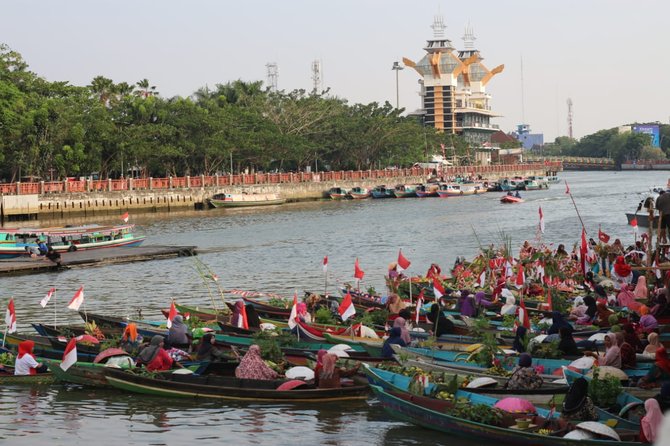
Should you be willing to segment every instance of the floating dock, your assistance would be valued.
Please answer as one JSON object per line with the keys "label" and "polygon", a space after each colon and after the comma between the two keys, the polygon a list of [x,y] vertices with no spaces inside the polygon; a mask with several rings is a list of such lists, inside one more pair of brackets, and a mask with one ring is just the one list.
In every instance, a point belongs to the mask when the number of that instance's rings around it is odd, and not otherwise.
{"label": "floating dock", "polygon": [[56,271],[67,269],[144,261],[178,257],[196,256],[198,247],[190,246],[147,245],[136,247],[120,247],[61,253],[61,264],[54,263],[44,257],[32,258],[27,256],[0,260],[0,275],[14,275]]}

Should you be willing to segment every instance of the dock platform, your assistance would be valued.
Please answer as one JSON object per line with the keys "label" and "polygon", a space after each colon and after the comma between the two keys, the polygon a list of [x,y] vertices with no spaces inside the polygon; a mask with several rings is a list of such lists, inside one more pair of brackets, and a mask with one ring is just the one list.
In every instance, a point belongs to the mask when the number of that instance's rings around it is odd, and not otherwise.
{"label": "dock platform", "polygon": [[56,271],[67,269],[144,261],[178,257],[194,256],[198,253],[195,246],[145,245],[147,246],[108,248],[62,253],[60,266],[43,257],[36,258],[20,257],[9,259],[0,259],[0,275],[17,275]]}

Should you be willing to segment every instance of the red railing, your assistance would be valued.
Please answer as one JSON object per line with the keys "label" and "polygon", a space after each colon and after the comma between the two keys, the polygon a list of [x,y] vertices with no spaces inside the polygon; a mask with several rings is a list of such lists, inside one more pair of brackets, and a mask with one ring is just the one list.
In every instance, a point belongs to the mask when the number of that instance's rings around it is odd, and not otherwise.
{"label": "red railing", "polygon": [[[89,180],[31,183],[0,183],[0,194],[13,195],[78,192],[119,191],[138,189],[154,189],[158,190],[207,187],[264,184],[346,181],[358,181],[382,178],[391,178],[415,176],[429,176],[433,169],[411,168],[405,169],[370,170],[362,171],[328,171],[316,173],[268,173],[215,176],[206,176],[104,180]],[[471,166],[455,166],[445,167],[440,174],[445,176],[466,175],[485,175],[494,173],[547,170],[562,170],[562,161],[545,161],[543,162],[509,165]],[[655,161],[667,163],[669,161]],[[644,161],[645,164],[653,161]]]}

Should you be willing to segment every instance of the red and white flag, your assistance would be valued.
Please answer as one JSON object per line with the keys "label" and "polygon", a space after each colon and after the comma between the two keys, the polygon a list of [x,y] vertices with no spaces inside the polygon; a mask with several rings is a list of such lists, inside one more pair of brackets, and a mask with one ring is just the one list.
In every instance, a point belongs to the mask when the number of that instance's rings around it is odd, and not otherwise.
{"label": "red and white flag", "polygon": [[398,258],[397,262],[398,268],[400,271],[408,269],[410,267],[411,263],[409,260],[404,257],[401,250],[399,250]]}
{"label": "red and white flag", "polygon": [[515,282],[515,286],[517,289],[521,289],[524,285],[525,281],[525,275],[523,265],[519,262],[518,270]]}
{"label": "red and white flag", "polygon": [[486,269],[484,269],[480,275],[478,279],[478,285],[480,288],[484,288],[486,284]]}
{"label": "red and white flag", "polygon": [[421,289],[419,296],[417,298],[416,306],[415,323],[418,324],[419,322],[420,316],[420,312],[423,305],[424,297],[424,289]]}
{"label": "red and white flag", "polygon": [[65,371],[77,362],[77,350],[76,346],[77,338],[71,338],[68,343],[64,352],[63,358],[60,367]]}
{"label": "red and white flag", "polygon": [[545,226],[543,213],[540,205],[539,208],[539,228],[541,233],[544,233],[545,231]]}
{"label": "red and white flag", "polygon": [[5,323],[7,328],[7,333],[12,333],[16,332],[16,316],[14,303],[13,298],[10,298],[7,308],[6,313]]}
{"label": "red and white flag", "polygon": [[67,308],[77,311],[78,311],[80,307],[84,301],[84,288],[82,285],[77,292],[76,292],[71,300],[67,306]]}
{"label": "red and white flag", "polygon": [[297,316],[297,310],[298,300],[297,289],[294,294],[293,303],[292,307],[288,321],[289,328],[293,329],[294,328],[295,328],[297,324],[296,320]]}
{"label": "red and white flag", "polygon": [[352,301],[352,297],[348,291],[343,299],[342,303],[338,306],[338,311],[343,321],[345,321],[356,313],[356,311]]}
{"label": "red and white flag", "polygon": [[125,212],[121,217],[122,220],[127,223],[129,220],[129,213],[127,212]]}
{"label": "red and white flag", "polygon": [[171,304],[167,319],[167,323],[166,324],[167,328],[171,328],[173,320],[178,314],[174,300],[171,303]]}
{"label": "red and white flag", "polygon": [[436,278],[434,276],[433,281],[433,289],[435,296],[435,300],[439,299],[443,296],[445,295],[445,290],[443,286],[440,281]]}
{"label": "red and white flag", "polygon": [[510,260],[507,260],[505,263],[505,279],[506,279],[513,276],[513,266]]}
{"label": "red and white flag", "polygon": [[238,328],[242,328],[248,330],[249,328],[247,315],[246,310],[246,306],[242,304],[241,309],[237,323]]}
{"label": "red and white flag", "polygon": [[637,237],[638,233],[638,224],[637,219],[636,217],[632,217],[634,218],[630,221],[630,225],[634,228],[633,229],[635,237]]}
{"label": "red and white flag", "polygon": [[324,256],[323,261],[323,272],[325,273],[327,272],[328,264],[328,256]]}
{"label": "red and white flag", "polygon": [[354,277],[359,280],[362,280],[364,276],[365,273],[364,272],[360,267],[358,258],[356,258],[354,268]]}
{"label": "red and white flag", "polygon": [[566,191],[565,192],[566,194],[570,194],[570,190],[566,179],[565,183],[566,187]]}
{"label": "red and white flag", "polygon": [[599,240],[604,243],[606,244],[609,242],[610,238],[610,236],[602,231],[599,226],[598,236]]}
{"label": "red and white flag", "polygon": [[46,307],[49,301],[55,292],[56,290],[55,288],[51,288],[46,295],[40,302],[40,305],[44,308]]}
{"label": "red and white flag", "polygon": [[527,329],[530,329],[531,327],[529,316],[524,302],[523,297],[521,297],[519,306],[518,311],[518,320],[521,325]]}

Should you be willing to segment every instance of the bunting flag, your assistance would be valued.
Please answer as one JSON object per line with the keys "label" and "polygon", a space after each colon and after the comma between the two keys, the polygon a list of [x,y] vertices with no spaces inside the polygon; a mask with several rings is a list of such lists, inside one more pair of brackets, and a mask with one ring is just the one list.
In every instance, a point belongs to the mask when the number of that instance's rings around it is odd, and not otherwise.
{"label": "bunting flag", "polygon": [[609,242],[610,238],[610,236],[602,231],[600,227],[599,226],[598,236],[599,240],[604,243],[606,244]]}
{"label": "bunting flag", "polygon": [[565,180],[566,189],[565,193],[568,194],[570,194],[571,193],[568,185],[567,180]]}
{"label": "bunting flag", "polygon": [[409,260],[404,257],[401,250],[399,250],[398,258],[397,263],[398,268],[400,271],[408,269],[410,267],[411,263]]}
{"label": "bunting flag", "polygon": [[525,275],[523,265],[519,262],[518,270],[515,282],[515,286],[518,290],[519,289],[523,288],[525,281]]}
{"label": "bunting flag", "polygon": [[123,220],[126,224],[129,220],[129,214],[130,213],[126,212],[121,216],[122,222]]}
{"label": "bunting flag", "polygon": [[355,308],[353,304],[351,295],[348,291],[339,307],[338,306],[338,311],[343,321],[346,321],[349,317],[353,316],[356,312]]}
{"label": "bunting flag", "polygon": [[420,312],[423,305],[424,297],[424,289],[421,289],[421,290],[418,297],[417,296],[416,309],[415,320],[415,324],[419,323],[420,316]]}
{"label": "bunting flag", "polygon": [[486,269],[484,269],[480,275],[478,279],[478,285],[480,288],[484,288],[486,284]]}
{"label": "bunting flag", "polygon": [[[14,303],[13,298],[10,298],[7,308],[6,313],[5,323],[7,328],[7,333],[12,333],[16,332],[16,316]],[[4,346],[4,341],[3,344]]]}
{"label": "bunting flag", "polygon": [[288,322],[289,327],[291,330],[296,327],[297,323],[296,321],[297,315],[297,310],[298,300],[297,289],[294,293],[293,299],[293,303],[289,317]]}
{"label": "bunting flag", "polygon": [[545,227],[544,218],[541,206],[539,206],[539,228],[541,233],[544,233],[545,231]]}
{"label": "bunting flag", "polygon": [[45,297],[40,301],[40,305],[44,308],[46,307],[49,301],[55,292],[56,290],[55,288],[51,288],[47,293]]}
{"label": "bunting flag", "polygon": [[323,261],[323,272],[325,273],[327,272],[328,264],[328,256],[324,256]]}
{"label": "bunting flag", "polygon": [[362,280],[364,276],[365,273],[364,272],[360,267],[358,258],[356,258],[354,268],[354,277],[359,280]]}
{"label": "bunting flag", "polygon": [[80,307],[84,301],[84,286],[81,286],[77,292],[75,294],[67,306],[67,308],[77,311],[78,311]]}
{"label": "bunting flag", "polygon": [[518,314],[518,319],[522,326],[529,330],[530,330],[531,326],[529,317],[528,312],[526,309],[525,303],[523,297],[521,297],[519,306],[518,310],[519,316]]}
{"label": "bunting flag", "polygon": [[433,289],[435,296],[435,300],[439,299],[443,296],[445,295],[445,290],[443,286],[440,281],[436,278],[434,276],[433,281]]}
{"label": "bunting flag", "polygon": [[637,237],[638,233],[638,224],[637,219],[636,217],[632,217],[634,218],[630,221],[630,225],[634,228],[633,229],[635,237]]}
{"label": "bunting flag", "polygon": [[62,361],[60,365],[62,370],[66,371],[73,365],[77,362],[77,350],[76,346],[77,338],[71,338],[68,343],[65,349]]}
{"label": "bunting flag", "polygon": [[174,300],[171,303],[171,304],[166,324],[168,329],[171,328],[173,320],[178,314],[178,312],[176,308]]}

